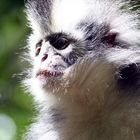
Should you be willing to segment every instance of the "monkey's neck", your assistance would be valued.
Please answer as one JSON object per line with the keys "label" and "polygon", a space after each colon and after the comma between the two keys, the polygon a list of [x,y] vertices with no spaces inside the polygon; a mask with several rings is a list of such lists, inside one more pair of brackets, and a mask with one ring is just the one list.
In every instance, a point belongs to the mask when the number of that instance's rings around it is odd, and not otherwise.
{"label": "monkey's neck", "polygon": [[[69,100],[61,98],[59,101],[59,103],[55,105],[56,110],[58,110],[58,114],[53,116],[59,117],[57,116],[61,115],[63,119],[57,122],[57,121],[54,122],[54,126],[57,131],[58,131],[60,136],[60,140],[88,140],[86,139],[95,140],[95,139],[102,140],[109,140],[107,139],[116,140],[133,140],[133,136],[134,136],[131,132],[135,130],[136,116],[133,114],[132,109],[134,112],[134,107],[130,106],[128,107],[128,100],[126,104],[125,99],[126,98],[120,97],[118,97],[112,98],[112,101],[110,101],[111,98],[107,100],[98,100],[96,101],[93,97],[92,100],[93,104],[89,104],[89,100],[90,98],[85,97],[86,101],[82,100],[84,96],[81,97],[77,96],[77,99]],[[56,113],[54,110],[54,114]],[[120,129],[123,128],[125,129]]]}

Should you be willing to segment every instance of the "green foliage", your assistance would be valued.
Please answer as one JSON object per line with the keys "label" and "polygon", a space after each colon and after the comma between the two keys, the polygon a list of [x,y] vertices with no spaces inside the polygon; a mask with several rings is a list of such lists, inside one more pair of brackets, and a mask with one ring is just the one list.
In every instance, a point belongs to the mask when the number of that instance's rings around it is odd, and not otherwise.
{"label": "green foliage", "polygon": [[[0,116],[1,114],[5,114],[8,116],[15,122],[17,129],[16,137],[13,138],[13,140],[21,140],[22,132],[23,134],[25,130],[25,126],[26,126],[30,123],[32,114],[33,113],[32,102],[31,97],[24,93],[21,87],[21,80],[20,76],[14,76],[15,74],[19,75],[23,70],[25,66],[24,65],[20,60],[21,55],[24,47],[26,43],[26,37],[28,33],[27,23],[25,15],[23,11],[24,1],[20,0],[14,0],[10,1],[6,0],[1,0],[0,3],[0,56]],[[1,139],[1,131],[0,134],[0,139],[3,140],[9,140],[7,139]],[[0,127],[1,129],[1,125],[0,123]]]}

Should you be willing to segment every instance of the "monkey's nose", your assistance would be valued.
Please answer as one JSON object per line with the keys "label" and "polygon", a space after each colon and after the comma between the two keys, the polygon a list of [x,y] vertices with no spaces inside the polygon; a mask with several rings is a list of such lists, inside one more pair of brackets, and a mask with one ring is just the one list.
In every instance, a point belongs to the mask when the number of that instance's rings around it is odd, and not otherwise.
{"label": "monkey's nose", "polygon": [[41,60],[42,62],[46,60],[48,58],[48,54],[44,54],[44,55]]}

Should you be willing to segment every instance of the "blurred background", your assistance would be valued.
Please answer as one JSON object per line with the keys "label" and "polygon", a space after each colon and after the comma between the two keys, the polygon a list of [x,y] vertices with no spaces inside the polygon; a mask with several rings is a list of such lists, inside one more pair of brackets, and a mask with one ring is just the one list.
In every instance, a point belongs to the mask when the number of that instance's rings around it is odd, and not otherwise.
{"label": "blurred background", "polygon": [[20,74],[26,66],[26,63],[21,61],[22,54],[24,51],[24,47],[26,44],[27,35],[28,35],[30,31],[27,27],[27,23],[24,11],[24,0],[0,0],[0,140],[21,140],[22,135],[25,131],[28,126],[31,122],[32,115],[33,113],[32,98],[26,93],[24,91],[21,87],[21,83],[22,77]]}
{"label": "blurred background", "polygon": [[[24,47],[26,44],[26,39],[30,32],[29,28],[27,28],[27,24],[26,17],[24,12],[24,0],[0,0],[0,140],[21,140],[21,137],[31,122],[34,111],[32,99],[29,95],[29,94],[25,92],[23,88],[21,88],[21,84],[22,76],[20,76],[20,74],[27,65],[26,63],[21,61],[22,54],[25,50],[24,51]],[[131,0],[133,7],[131,10],[137,10],[140,6],[140,1],[138,0]]]}

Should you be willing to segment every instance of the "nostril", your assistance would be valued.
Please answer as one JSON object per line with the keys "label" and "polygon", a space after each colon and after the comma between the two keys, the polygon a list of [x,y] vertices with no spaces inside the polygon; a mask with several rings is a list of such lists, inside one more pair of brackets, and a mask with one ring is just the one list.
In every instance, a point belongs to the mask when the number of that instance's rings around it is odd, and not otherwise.
{"label": "nostril", "polygon": [[48,58],[48,54],[44,54],[44,55],[41,60],[42,62],[46,60]]}

